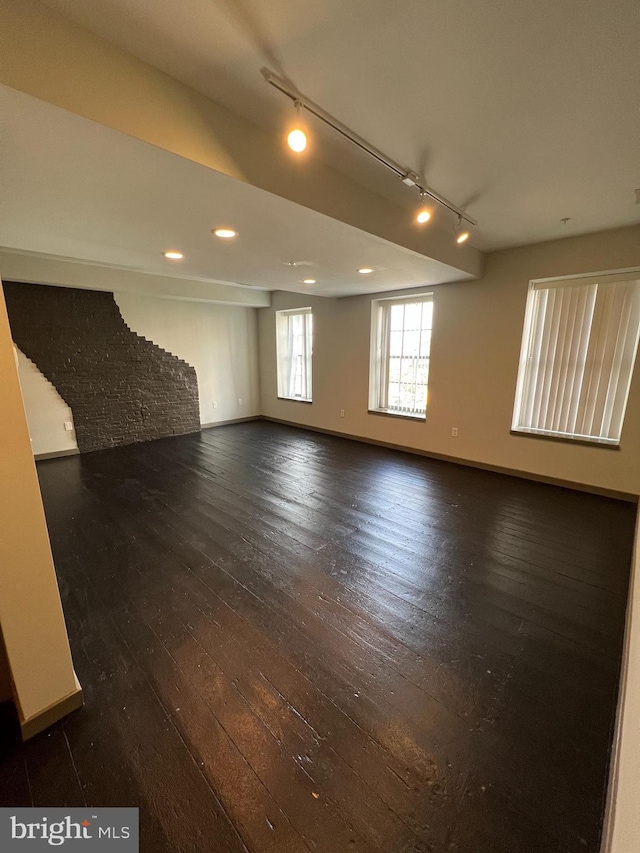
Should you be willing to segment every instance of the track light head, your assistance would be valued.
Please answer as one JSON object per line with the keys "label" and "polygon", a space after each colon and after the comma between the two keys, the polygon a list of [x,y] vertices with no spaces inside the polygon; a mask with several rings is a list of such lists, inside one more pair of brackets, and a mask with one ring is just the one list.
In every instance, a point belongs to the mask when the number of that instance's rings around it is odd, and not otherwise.
{"label": "track light head", "polygon": [[457,223],[454,229],[455,239],[457,244],[462,244],[468,240],[470,236],[470,232],[463,228],[462,219],[462,214],[459,214]]}
{"label": "track light head", "polygon": [[287,138],[287,142],[290,149],[297,153],[303,152],[307,146],[307,134],[303,128],[303,124],[301,120],[302,107],[303,107],[302,101],[296,99],[295,105],[297,116],[297,126],[289,132]]}
{"label": "track light head", "polygon": [[423,192],[421,192],[421,204],[418,210],[416,215],[416,219],[417,223],[422,224],[428,222],[431,218],[432,212],[425,205],[425,198],[426,194]]}

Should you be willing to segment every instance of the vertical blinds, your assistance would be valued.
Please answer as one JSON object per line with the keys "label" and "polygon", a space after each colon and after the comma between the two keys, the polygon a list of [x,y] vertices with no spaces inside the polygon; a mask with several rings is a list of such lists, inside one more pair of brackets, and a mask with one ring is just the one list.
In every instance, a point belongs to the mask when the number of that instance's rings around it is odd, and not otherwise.
{"label": "vertical blinds", "polygon": [[619,443],[640,331],[640,280],[614,280],[609,276],[603,279],[587,279],[535,284],[530,291],[513,426],[515,430],[585,439],[614,444]]}

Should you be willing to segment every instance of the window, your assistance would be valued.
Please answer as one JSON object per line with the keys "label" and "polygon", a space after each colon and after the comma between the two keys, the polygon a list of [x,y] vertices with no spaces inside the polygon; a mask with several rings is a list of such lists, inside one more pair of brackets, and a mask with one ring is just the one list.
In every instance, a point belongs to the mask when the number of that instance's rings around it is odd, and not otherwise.
{"label": "window", "polygon": [[530,283],[513,419],[513,431],[619,445],[640,330],[640,270],[624,274],[612,274]]}
{"label": "window", "polygon": [[432,295],[428,294],[401,299],[385,299],[373,301],[369,410],[422,418],[426,418],[427,392],[433,309]]}
{"label": "window", "polygon": [[277,356],[277,369],[278,397],[310,402],[312,398],[312,308],[303,308],[276,312]]}

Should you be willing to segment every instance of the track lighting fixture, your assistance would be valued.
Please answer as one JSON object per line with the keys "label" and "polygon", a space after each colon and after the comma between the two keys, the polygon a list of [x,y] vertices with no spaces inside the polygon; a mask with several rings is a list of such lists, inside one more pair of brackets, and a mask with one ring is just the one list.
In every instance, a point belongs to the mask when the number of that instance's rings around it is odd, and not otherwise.
{"label": "track lighting fixture", "polygon": [[[438,205],[446,208],[458,216],[459,222],[463,220],[470,225],[477,226],[477,221],[432,188],[426,185],[415,171],[408,170],[379,150],[294,88],[291,84],[268,69],[262,68],[262,73],[266,82],[294,101],[299,117],[303,109],[316,117],[363,151],[396,174],[406,186],[417,188],[423,198],[427,197]],[[289,132],[287,139],[290,148],[297,152],[304,151],[307,145],[307,135],[300,120],[299,126]],[[416,218],[422,223],[427,222],[433,212],[421,210]],[[457,240],[461,243],[468,239],[470,233],[460,230]],[[422,218],[417,218],[422,214]]]}
{"label": "track lighting fixture", "polygon": [[464,229],[462,223],[463,217],[459,214],[457,224],[454,230],[455,235],[456,243],[461,244],[467,241],[470,235],[469,231]]}
{"label": "track lighting fixture", "polygon": [[296,99],[295,104],[297,118],[296,127],[290,131],[287,137],[287,142],[291,150],[297,153],[303,152],[307,146],[307,135],[303,127],[301,117],[303,105],[302,101]]}
{"label": "track lighting fixture", "polygon": [[416,220],[419,224],[423,224],[427,222],[431,219],[431,212],[425,205],[425,192],[420,192],[421,200],[421,204],[416,215]]}

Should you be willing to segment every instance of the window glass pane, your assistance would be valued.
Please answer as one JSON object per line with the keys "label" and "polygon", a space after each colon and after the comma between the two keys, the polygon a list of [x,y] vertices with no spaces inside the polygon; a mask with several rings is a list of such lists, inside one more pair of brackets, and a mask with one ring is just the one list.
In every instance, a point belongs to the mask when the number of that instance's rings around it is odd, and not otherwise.
{"label": "window glass pane", "polygon": [[422,306],[421,302],[416,304],[407,304],[405,308],[404,331],[412,330],[419,330],[421,325]]}
{"label": "window glass pane", "polygon": [[428,370],[433,312],[431,299],[420,296],[415,302],[395,303],[390,300],[380,300],[374,308],[378,326],[380,362],[372,364],[372,369],[379,378],[377,401],[373,406],[384,407],[387,411],[424,416],[426,409]]}
{"label": "window glass pane", "polygon": [[419,355],[420,343],[420,331],[419,329],[415,331],[405,331],[404,338],[403,354],[407,357],[413,357]]}
{"label": "window glass pane", "polygon": [[391,409],[400,407],[400,387],[399,383],[389,383],[388,398],[388,405]]}
{"label": "window glass pane", "polygon": [[303,309],[299,313],[284,311],[276,313],[278,395],[285,398],[307,400],[311,400],[312,316],[310,309]]}
{"label": "window glass pane", "polygon": [[419,352],[420,356],[427,358],[429,357],[431,344],[431,331],[423,331],[420,343],[420,350]]}
{"label": "window glass pane", "polygon": [[390,327],[391,331],[402,331],[404,327],[404,305],[392,305],[390,311]]}
{"label": "window glass pane", "polygon": [[389,351],[389,355],[392,357],[398,357],[402,355],[403,349],[403,334],[402,330],[398,331],[392,331],[390,332]]}

